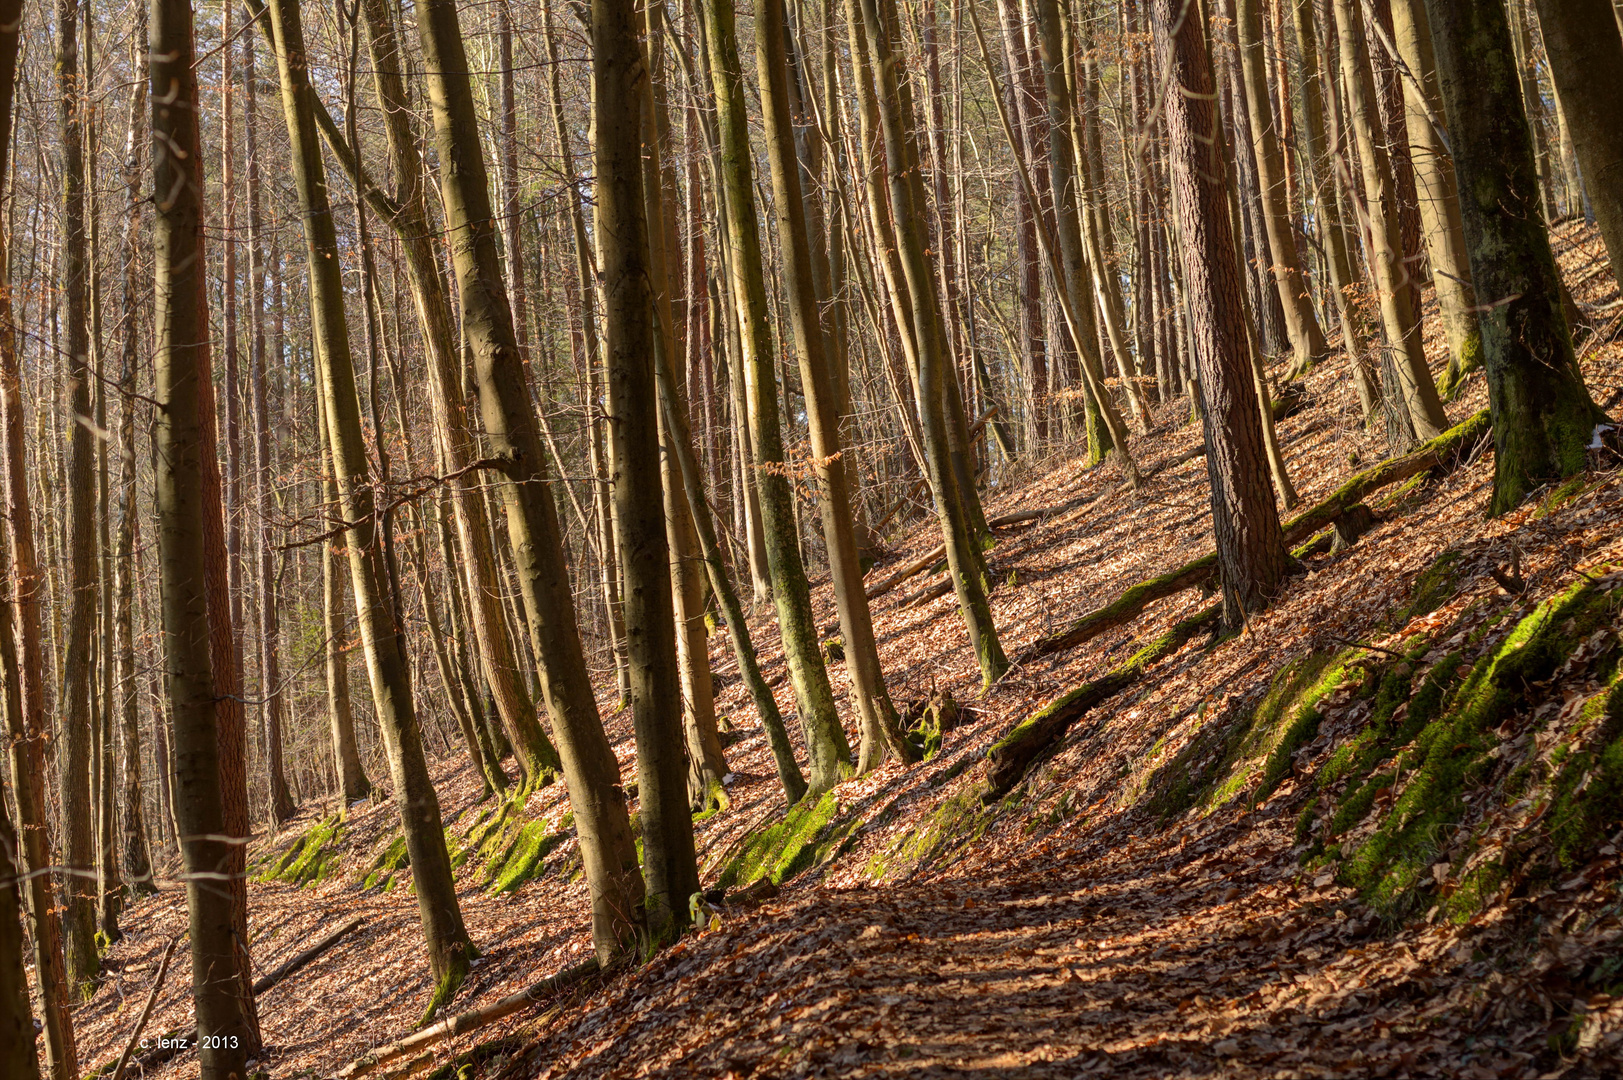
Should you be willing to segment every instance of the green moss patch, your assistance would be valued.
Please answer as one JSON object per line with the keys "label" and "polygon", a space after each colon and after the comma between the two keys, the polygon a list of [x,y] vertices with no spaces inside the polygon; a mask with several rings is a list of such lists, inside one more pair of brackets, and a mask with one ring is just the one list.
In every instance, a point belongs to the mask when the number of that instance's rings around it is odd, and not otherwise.
{"label": "green moss patch", "polygon": [[[1434,716],[1427,717],[1394,764],[1404,779],[1402,790],[1372,833],[1358,843],[1342,845],[1342,882],[1357,888],[1372,905],[1395,916],[1414,908],[1438,879],[1433,867],[1443,861],[1462,866],[1472,845],[1458,843],[1457,832],[1466,815],[1466,796],[1485,785],[1497,766],[1499,738],[1495,730],[1519,710],[1542,699],[1541,685],[1558,671],[1580,642],[1613,615],[1616,593],[1583,581],[1538,606],[1498,646],[1483,653],[1454,691],[1441,690],[1449,675],[1431,681],[1443,692]],[[1621,774],[1600,769],[1588,773],[1597,793],[1580,799],[1580,781],[1570,770],[1581,768],[1574,754],[1562,768],[1572,778],[1570,812],[1553,827],[1569,831],[1574,850],[1596,831],[1593,823],[1614,815],[1618,795],[1609,778]],[[1456,886],[1450,912],[1461,916],[1471,909],[1471,899],[1497,883],[1494,866],[1487,864]],[[1623,767],[1623,747],[1619,747],[1618,765]],[[1604,759],[1609,742],[1596,755]]]}
{"label": "green moss patch", "polygon": [[409,857],[404,836],[400,835],[395,837],[374,860],[362,881],[362,890],[370,890],[376,888],[383,892],[391,891],[395,884],[395,876],[398,871],[409,866]]}
{"label": "green moss patch", "polygon": [[257,879],[262,882],[280,881],[302,887],[314,884],[328,877],[338,869],[341,861],[337,843],[342,824],[342,813],[321,819],[293,840],[280,856],[265,864]]}
{"label": "green moss patch", "polygon": [[832,790],[815,801],[804,799],[791,807],[779,821],[753,834],[723,867],[716,883],[723,888],[743,887],[765,878],[778,885],[805,870],[833,859],[848,849],[863,821],[854,814],[842,819],[837,795]]}
{"label": "green moss patch", "polygon": [[868,876],[877,880],[888,877],[900,870],[916,868],[939,859],[962,846],[982,839],[1003,811],[1019,806],[1026,792],[1017,792],[990,806],[983,804],[981,788],[974,786],[942,802],[934,812],[906,831],[870,860],[865,870]]}
{"label": "green moss patch", "polygon": [[529,821],[520,827],[500,858],[487,864],[486,879],[490,893],[505,893],[514,891],[526,882],[538,879],[544,872],[544,860],[565,838],[562,833],[549,832],[546,821]]}

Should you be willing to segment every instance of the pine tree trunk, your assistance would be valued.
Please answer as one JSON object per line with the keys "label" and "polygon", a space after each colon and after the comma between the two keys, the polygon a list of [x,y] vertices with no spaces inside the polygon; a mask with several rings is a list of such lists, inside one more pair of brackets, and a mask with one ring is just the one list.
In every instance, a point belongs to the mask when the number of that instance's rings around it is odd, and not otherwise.
{"label": "pine tree trunk", "polygon": [[200,1041],[198,1055],[202,1080],[225,1080],[244,1076],[253,1032],[241,999],[233,895],[207,879],[232,866],[221,770],[210,590],[206,565],[206,516],[211,510],[204,463],[214,455],[206,387],[209,376],[202,161],[191,5],[183,0],[154,0],[150,60],[153,135],[156,391],[156,502],[167,694],[173,716],[177,830],[182,838],[193,971],[193,997]]}
{"label": "pine tree trunk", "polygon": [[[46,810],[46,745],[50,735],[43,687],[48,664],[41,642],[41,604],[47,584],[36,557],[32,505],[24,442],[23,391],[11,289],[0,289],[0,432],[3,436],[5,514],[9,543],[0,545],[0,560],[9,548],[10,565],[3,567],[10,594],[0,604],[0,666],[17,677],[5,679],[0,695],[20,834],[21,865],[29,875],[25,898],[37,984],[41,1000],[48,1072],[53,1080],[76,1080],[78,1074],[74,1032],[68,1001],[62,926]],[[22,13],[20,0],[0,0],[0,187],[4,184],[9,161]],[[9,236],[0,230],[0,255]]]}
{"label": "pine tree trunk", "polygon": [[425,1020],[454,997],[477,951],[469,940],[458,905],[438,799],[429,777],[412,691],[404,633],[389,593],[389,574],[380,534],[345,319],[338,249],[317,137],[298,0],[275,0],[269,4],[297,191],[304,218],[318,391],[323,400],[341,513],[348,527],[342,538],[348,550],[351,582],[378,722],[384,738],[396,803],[410,860],[434,989],[424,1013]]}
{"label": "pine tree trunk", "polygon": [[1267,470],[1258,407],[1250,376],[1243,301],[1233,236],[1209,55],[1200,19],[1190,17],[1195,0],[1152,0],[1156,53],[1169,81],[1164,101],[1174,195],[1184,236],[1183,267],[1200,387],[1214,530],[1222,582],[1225,624],[1236,629],[1273,599],[1284,576],[1287,557]]}
{"label": "pine tree trunk", "polygon": [[1580,378],[1560,300],[1560,279],[1541,214],[1533,135],[1516,90],[1516,62],[1504,5],[1498,0],[1427,0],[1442,95],[1450,122],[1453,158],[1460,180],[1462,218],[1477,298],[1495,442],[1495,478],[1489,514],[1508,512],[1541,483],[1577,473],[1587,467],[1587,447],[1606,418],[1594,404]]}
{"label": "pine tree trunk", "polygon": [[97,577],[95,519],[94,440],[92,434],[90,354],[84,182],[83,125],[86,110],[80,87],[77,3],[60,0],[56,14],[56,56],[62,196],[61,210],[64,349],[67,375],[69,462],[65,485],[68,503],[68,625],[62,688],[58,707],[61,744],[58,782],[59,812],[65,842],[63,847],[67,972],[73,994],[88,997],[101,967],[96,936],[95,841],[91,793],[92,720],[91,715],[92,637],[97,615]]}
{"label": "pine tree trunk", "polygon": [[550,712],[593,898],[594,944],[605,961],[628,946],[641,921],[642,884],[615,758],[604,733],[585,666],[556,512],[549,486],[535,412],[518,355],[511,314],[499,270],[487,174],[478,135],[465,51],[455,5],[449,0],[422,0],[417,6],[446,214],[464,331],[473,356],[485,432],[500,466],[498,473],[512,551],[545,699]]}
{"label": "pine tree trunk", "polygon": [[4,798],[0,800],[0,1074],[15,1080],[39,1080],[40,1075],[28,981],[24,968],[23,897],[21,868],[13,856],[20,849]]}

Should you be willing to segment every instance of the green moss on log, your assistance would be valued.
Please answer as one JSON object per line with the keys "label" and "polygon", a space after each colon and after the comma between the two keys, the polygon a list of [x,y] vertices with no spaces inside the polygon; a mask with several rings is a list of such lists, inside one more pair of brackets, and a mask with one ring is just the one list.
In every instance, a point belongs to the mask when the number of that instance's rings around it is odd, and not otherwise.
{"label": "green moss on log", "polygon": [[376,888],[383,892],[391,891],[395,884],[396,872],[409,866],[409,856],[404,835],[397,835],[377,856],[362,881],[362,890],[370,890]]}

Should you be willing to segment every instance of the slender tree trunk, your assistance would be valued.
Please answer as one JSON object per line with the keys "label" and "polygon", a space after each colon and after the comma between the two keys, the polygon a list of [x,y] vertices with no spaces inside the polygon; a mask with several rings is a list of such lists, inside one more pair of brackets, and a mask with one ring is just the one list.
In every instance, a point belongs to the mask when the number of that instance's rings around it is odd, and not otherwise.
{"label": "slender tree trunk", "polygon": [[815,797],[838,783],[851,755],[837,713],[811,609],[810,594],[799,545],[780,429],[775,366],[776,351],[767,317],[767,299],[751,173],[751,150],[748,138],[741,69],[731,0],[707,0],[703,3],[712,87],[717,103],[730,271],[742,338],[741,374],[747,393],[747,413],[770,568],[772,588],[782,640],[810,759],[809,794]]}
{"label": "slender tree trunk", "polygon": [[[47,1068],[52,1080],[75,1080],[79,1075],[64,959],[62,931],[46,812],[45,749],[49,734],[44,692],[46,662],[41,645],[40,608],[46,585],[35,555],[34,528],[24,444],[23,394],[11,289],[0,289],[0,423],[3,427],[4,491],[9,543],[0,544],[0,561],[9,549],[8,595],[0,604],[0,666],[17,676],[5,678],[0,694],[20,836],[20,865],[28,874],[25,900],[44,1030]],[[23,14],[20,0],[0,0],[0,188],[5,188],[12,142],[13,108]],[[11,230],[0,230],[0,265],[10,265],[4,249]]]}
{"label": "slender tree trunk", "polygon": [[1404,256],[1397,191],[1385,145],[1374,136],[1379,120],[1362,16],[1354,0],[1334,0],[1343,79],[1349,104],[1350,123],[1362,169],[1371,259],[1387,345],[1395,354],[1391,368],[1396,374],[1416,437],[1425,441],[1445,430],[1447,421],[1424,351],[1419,312],[1413,304],[1418,291],[1412,287]]}
{"label": "slender tree trunk", "polygon": [[[802,208],[805,203],[792,131],[786,52],[788,27],[782,0],[755,0],[756,54],[777,229],[784,257],[782,270],[806,403],[807,421],[819,484],[819,506],[853,698],[862,733],[860,772],[882,764],[887,747],[904,761],[915,761],[918,753],[904,737],[884,682],[857,550],[847,468],[839,432],[839,409],[827,351],[831,328],[824,326],[813,268],[812,249]],[[843,729],[829,735],[844,742]]]}
{"label": "slender tree trunk", "polygon": [[616,761],[601,724],[585,666],[556,512],[549,488],[534,407],[519,360],[510,309],[500,275],[486,168],[479,143],[465,51],[455,5],[449,0],[419,0],[417,10],[449,231],[464,332],[473,351],[483,425],[500,466],[498,475],[532,646],[540,662],[540,678],[553,723],[593,898],[594,944],[605,961],[627,946],[642,923],[638,902],[643,891]]}
{"label": "slender tree trunk", "polygon": [[688,900],[699,884],[683,764],[682,703],[666,528],[662,510],[659,444],[647,437],[658,427],[655,361],[671,362],[670,335],[657,322],[670,308],[657,294],[665,269],[650,249],[664,238],[650,235],[647,202],[659,198],[657,163],[645,169],[644,142],[657,137],[646,55],[639,40],[640,22],[631,0],[594,0],[591,19],[598,217],[605,316],[604,346],[608,372],[608,408],[614,451],[619,553],[625,585],[625,620],[629,648],[649,929],[657,940],[677,934],[690,920]]}
{"label": "slender tree trunk", "polygon": [[1183,265],[1200,385],[1214,528],[1224,599],[1224,623],[1236,629],[1273,599],[1284,576],[1287,558],[1266,466],[1258,408],[1250,376],[1243,303],[1231,223],[1209,55],[1195,0],[1152,0],[1153,28],[1161,68],[1169,74],[1164,102],[1173,178],[1172,188],[1184,234]]}
{"label": "slender tree trunk", "polygon": [[1312,305],[1309,286],[1297,251],[1284,175],[1285,166],[1269,92],[1261,0],[1238,0],[1236,26],[1246,101],[1254,144],[1251,149],[1257,173],[1263,222],[1272,258],[1272,276],[1281,305],[1297,371],[1304,369],[1325,355],[1327,346]]}
{"label": "slender tree trunk", "polygon": [[232,891],[218,887],[217,876],[233,868],[220,763],[217,684],[214,673],[205,517],[212,509],[204,463],[215,454],[209,421],[207,303],[202,161],[191,5],[183,0],[153,0],[150,57],[153,145],[156,383],[156,499],[167,691],[174,719],[177,832],[182,836],[201,1080],[243,1078],[253,1037],[242,999]]}
{"label": "slender tree trunk", "polygon": [[[123,869],[137,896],[156,893],[144,817],[139,718],[139,676],[136,666],[134,611],[137,571],[138,514],[134,401],[137,388],[137,367],[142,349],[141,318],[145,306],[139,265],[143,230],[140,168],[148,140],[145,136],[146,81],[138,79],[132,92],[123,168],[127,209],[125,215],[120,388],[123,400],[119,425],[119,470],[120,514],[114,560],[116,683],[123,747]],[[138,29],[131,42],[132,69],[138,69],[150,49],[146,39],[147,13],[144,5],[137,13]]]}
{"label": "slender tree trunk", "polygon": [[[270,484],[273,469],[266,373],[266,349],[264,314],[266,281],[258,140],[257,81],[254,28],[244,34],[244,68],[246,133],[246,182],[249,204],[250,367],[254,460],[254,499],[260,519],[256,551],[259,591],[260,696],[263,702],[271,817],[280,826],[297,812],[285,775],[282,728],[284,699],[280,669],[279,602],[274,565],[274,544],[271,524],[275,510]],[[349,738],[353,758],[353,729]],[[363,773],[360,786],[367,787]]]}
{"label": "slender tree trunk", "polygon": [[[1433,281],[1449,350],[1449,364],[1441,389],[1456,392],[1463,376],[1480,364],[1480,343],[1460,213],[1457,181],[1448,150],[1433,119],[1442,120],[1444,111],[1437,87],[1431,31],[1422,0],[1391,0],[1395,46],[1410,75],[1403,80],[1411,158],[1414,166],[1420,214]],[[1618,63],[1623,66],[1623,46],[1619,47]]]}
{"label": "slender tree trunk", "polygon": [[389,573],[376,516],[378,499],[372,489],[344,311],[337,242],[320,154],[298,0],[275,0],[269,6],[300,208],[304,216],[318,390],[323,399],[341,511],[345,522],[351,581],[377,716],[383,733],[397,807],[410,860],[434,989],[424,1014],[425,1020],[453,998],[477,952],[466,933],[457,899],[438,800],[428,773],[412,691],[404,633],[389,593]]}
{"label": "slender tree trunk", "polygon": [[68,978],[75,994],[87,997],[99,972],[100,960],[96,940],[95,839],[91,800],[91,744],[93,738],[90,695],[92,634],[97,614],[94,453],[92,430],[87,248],[84,181],[83,126],[86,110],[79,69],[78,6],[70,0],[60,0],[56,13],[59,134],[62,149],[61,180],[62,276],[67,377],[69,462],[66,480],[69,564],[68,627],[62,688],[58,707],[62,747],[58,760],[59,812],[64,835],[65,922]]}
{"label": "slender tree trunk", "polygon": [[1505,6],[1498,0],[1427,0],[1442,95],[1448,113],[1454,163],[1460,179],[1462,217],[1477,297],[1495,443],[1495,479],[1489,514],[1499,514],[1516,507],[1529,492],[1546,481],[1572,475],[1586,468],[1588,447],[1608,418],[1594,405],[1580,377],[1560,300],[1560,279],[1540,212],[1535,146],[1529,122],[1515,91],[1515,58]]}

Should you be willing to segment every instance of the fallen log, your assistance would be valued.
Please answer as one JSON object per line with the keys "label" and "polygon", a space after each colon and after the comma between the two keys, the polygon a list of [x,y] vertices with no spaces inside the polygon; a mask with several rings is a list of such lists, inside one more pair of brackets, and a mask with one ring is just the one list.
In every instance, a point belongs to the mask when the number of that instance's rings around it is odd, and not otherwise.
{"label": "fallen log", "polygon": [[[1286,522],[1282,528],[1285,545],[1292,546],[1336,522],[1371,493],[1431,469],[1450,468],[1462,454],[1470,451],[1490,430],[1489,412],[1485,409],[1406,456],[1387,460],[1351,478],[1331,496]],[[1216,554],[1211,552],[1164,575],[1134,585],[1110,603],[1081,617],[1062,631],[1037,640],[1020,657],[1021,662],[1071,649],[1104,632],[1129,622],[1155,601],[1210,581],[1217,572]]]}
{"label": "fallen log", "polygon": [[945,548],[944,544],[933,549],[923,556],[906,564],[891,575],[865,590],[865,597],[870,600],[889,591],[902,582],[925,571],[945,558]]}
{"label": "fallen log", "polygon": [[424,1047],[483,1027],[521,1011],[542,1000],[598,974],[602,969],[595,957],[490,1004],[449,1017],[400,1040],[371,1050],[333,1074],[336,1080],[345,1080],[370,1074]]}
{"label": "fallen log", "polygon": [[111,1080],[122,1080],[134,1050],[149,1019],[159,992],[164,982],[173,955],[180,938],[178,934],[170,940],[163,954],[151,989],[129,1038],[113,1069]]}
{"label": "fallen log", "polygon": [[257,997],[303,968],[333,947],[336,943],[363,924],[363,916],[355,916],[308,948],[302,951],[256,981],[251,988]]}
{"label": "fallen log", "polygon": [[1176,624],[1164,634],[1137,652],[1123,664],[1102,676],[1068,691],[1019,724],[988,750],[987,788],[982,795],[983,802],[990,803],[1000,798],[1015,786],[1038,757],[1061,739],[1073,724],[1091,709],[1138,682],[1150,666],[1174,653],[1200,632],[1218,627],[1223,606],[1219,602]]}

